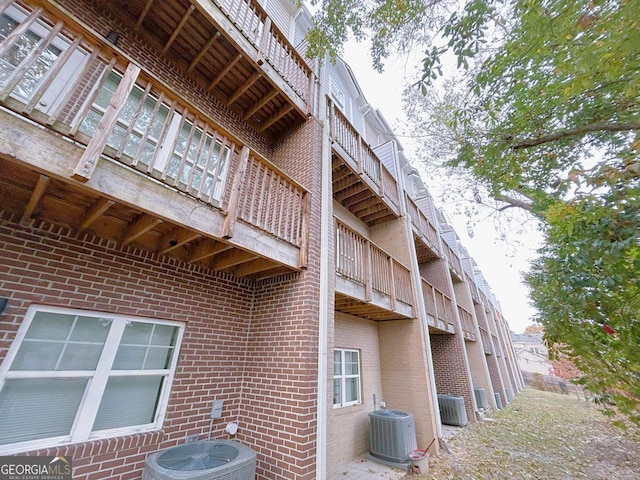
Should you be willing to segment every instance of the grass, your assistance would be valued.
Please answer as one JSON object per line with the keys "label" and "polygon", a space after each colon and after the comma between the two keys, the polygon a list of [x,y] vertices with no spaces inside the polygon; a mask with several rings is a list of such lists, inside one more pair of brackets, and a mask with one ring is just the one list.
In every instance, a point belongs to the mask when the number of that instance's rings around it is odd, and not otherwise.
{"label": "grass", "polygon": [[448,441],[451,454],[442,453],[430,459],[429,473],[424,475],[406,475],[407,480],[447,479],[452,480],[554,479],[570,480],[577,479],[640,480],[640,430],[630,427],[625,432],[611,425],[611,420],[605,417],[594,407],[575,397],[531,389],[526,389],[506,408],[489,416],[488,420],[472,424]]}

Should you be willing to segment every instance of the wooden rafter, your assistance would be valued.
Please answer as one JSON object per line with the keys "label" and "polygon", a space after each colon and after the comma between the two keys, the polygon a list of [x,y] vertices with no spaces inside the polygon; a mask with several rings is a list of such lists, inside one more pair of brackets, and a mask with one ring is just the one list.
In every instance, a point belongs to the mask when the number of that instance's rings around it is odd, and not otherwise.
{"label": "wooden rafter", "polygon": [[245,276],[254,274],[273,269],[275,265],[272,261],[265,259],[257,259],[242,264],[237,267],[234,271],[235,275],[240,276]]}
{"label": "wooden rafter", "polygon": [[259,131],[262,132],[264,131],[291,111],[293,109],[293,105],[285,105],[280,111],[275,114],[270,118],[260,127]]}
{"label": "wooden rafter", "polygon": [[159,224],[163,222],[163,220],[147,214],[142,214],[133,222],[132,222],[126,230],[122,238],[122,244],[127,245]]}
{"label": "wooden rafter", "polygon": [[201,261],[232,248],[232,246],[224,243],[207,240],[199,241],[190,253],[188,260],[189,263],[193,263]]}
{"label": "wooden rafter", "polygon": [[206,53],[210,50],[213,45],[221,36],[220,32],[216,31],[209,39],[187,68],[187,74],[191,72],[195,67],[202,59]]}
{"label": "wooden rafter", "polygon": [[30,218],[40,202],[43,196],[50,181],[50,177],[41,174],[28,202],[27,206],[25,208],[21,221],[23,222]]}
{"label": "wooden rafter", "polygon": [[334,193],[334,199],[341,202],[363,191],[368,190],[366,185],[362,182],[358,183],[345,188],[340,185],[334,184],[334,191],[338,193]]}
{"label": "wooden rafter", "polygon": [[210,265],[214,270],[220,270],[238,265],[256,259],[257,255],[251,252],[247,252],[239,249],[235,249],[229,253],[221,256],[213,260]]}
{"label": "wooden rafter", "polygon": [[246,112],[244,116],[244,120],[246,120],[258,111],[263,108],[266,104],[279,95],[279,91],[273,89],[250,109]]}
{"label": "wooden rafter", "polygon": [[159,253],[163,255],[197,239],[202,236],[197,232],[180,228],[176,228],[164,234],[159,244]]}
{"label": "wooden rafter", "polygon": [[242,59],[242,54],[237,54],[234,58],[229,61],[223,70],[218,73],[215,78],[211,81],[207,87],[208,91],[212,90],[236,64],[238,62]]}
{"label": "wooden rafter", "polygon": [[147,0],[142,12],[135,25],[136,29],[140,27],[151,7],[154,1],[155,0]]}
{"label": "wooden rafter", "polygon": [[82,231],[89,227],[93,223],[105,213],[109,208],[115,204],[115,202],[105,197],[99,197],[91,206],[85,213],[78,223],[78,229]]}
{"label": "wooden rafter", "polygon": [[178,25],[165,45],[162,51],[164,55],[168,50],[179,34],[195,9],[195,5],[190,5],[190,6],[185,13],[180,21]]}
{"label": "wooden rafter", "polygon": [[231,105],[254,84],[263,76],[260,72],[255,72],[252,76],[248,78],[246,82],[237,89],[228,99],[226,103],[227,107]]}

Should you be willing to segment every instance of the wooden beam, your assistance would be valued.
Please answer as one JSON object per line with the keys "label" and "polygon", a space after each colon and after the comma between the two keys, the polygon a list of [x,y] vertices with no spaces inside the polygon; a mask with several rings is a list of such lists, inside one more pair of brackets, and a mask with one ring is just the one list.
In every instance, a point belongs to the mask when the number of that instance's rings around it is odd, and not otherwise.
{"label": "wooden beam", "polygon": [[72,176],[74,179],[85,182],[90,179],[109,136],[115,125],[118,117],[135,83],[137,77],[141,69],[130,62],[117,88],[111,101],[107,107],[104,114],[97,127],[96,131],[87,146]]}
{"label": "wooden beam", "polygon": [[190,253],[187,261],[190,263],[195,263],[211,257],[217,254],[233,248],[231,245],[206,239],[198,242]]}
{"label": "wooden beam", "polygon": [[176,228],[164,234],[159,244],[158,253],[162,255],[189,243],[201,237],[201,234],[195,231],[180,228]]}
{"label": "wooden beam", "polygon": [[308,250],[310,231],[311,201],[311,193],[305,191],[303,198],[302,222],[299,243],[300,247],[299,258],[299,262],[300,268],[308,268]]}
{"label": "wooden beam", "polygon": [[237,266],[234,270],[234,274],[241,277],[251,275],[257,273],[263,272],[274,268],[280,266],[267,259],[260,258],[253,260],[249,261]]}
{"label": "wooden beam", "polygon": [[237,54],[234,58],[229,61],[223,70],[221,70],[215,78],[211,81],[207,87],[207,90],[210,91],[216,86],[236,64],[236,63],[242,59],[242,54]]}
{"label": "wooden beam", "polygon": [[115,202],[105,197],[101,197],[94,202],[81,219],[78,224],[78,230],[82,231],[89,227],[93,223],[106,212],[109,208],[115,204]]}
{"label": "wooden beam", "polygon": [[185,73],[189,74],[195,67],[200,61],[207,52],[220,37],[221,36],[220,32],[216,31],[210,38],[205,45],[198,54],[192,61],[188,67]]}
{"label": "wooden beam", "polygon": [[244,114],[244,120],[246,120],[266,105],[270,101],[280,94],[280,92],[274,89],[273,89]]}
{"label": "wooden beam", "polygon": [[241,152],[238,168],[234,177],[227,210],[222,230],[222,234],[223,238],[232,238],[234,233],[234,229],[238,214],[239,198],[241,188],[249,156],[250,151],[249,147],[244,146]]}
{"label": "wooden beam", "polygon": [[138,29],[141,25],[150,9],[154,1],[155,0],[147,0],[142,12],[135,25],[135,28]]}
{"label": "wooden beam", "polygon": [[238,249],[234,249],[234,250],[224,255],[222,255],[215,259],[211,262],[210,267],[215,270],[221,270],[235,266],[256,259],[257,255],[254,253]]}
{"label": "wooden beam", "polygon": [[142,214],[137,217],[137,219],[129,225],[124,234],[121,241],[122,245],[127,245],[147,232],[159,224],[163,222],[163,220],[154,216],[146,214]]}
{"label": "wooden beam", "polygon": [[268,128],[292,110],[293,110],[293,105],[285,105],[283,108],[269,119],[259,128],[259,132],[262,132]]}
{"label": "wooden beam", "polygon": [[32,215],[42,198],[50,181],[50,177],[41,174],[34,189],[21,219],[21,222],[28,220]]}
{"label": "wooden beam", "polygon": [[269,46],[269,42],[271,35],[271,18],[267,16],[264,23],[263,28],[262,35],[259,46],[258,51],[256,58],[257,65],[262,65],[266,59],[267,51]]}
{"label": "wooden beam", "polygon": [[178,25],[165,45],[162,51],[162,55],[166,53],[181,31],[191,15],[195,9],[195,7],[192,3],[183,16]]}
{"label": "wooden beam", "polygon": [[255,72],[252,76],[248,78],[246,82],[241,86],[227,99],[226,106],[228,107],[232,104],[243,94],[256,82],[263,76],[260,72]]}

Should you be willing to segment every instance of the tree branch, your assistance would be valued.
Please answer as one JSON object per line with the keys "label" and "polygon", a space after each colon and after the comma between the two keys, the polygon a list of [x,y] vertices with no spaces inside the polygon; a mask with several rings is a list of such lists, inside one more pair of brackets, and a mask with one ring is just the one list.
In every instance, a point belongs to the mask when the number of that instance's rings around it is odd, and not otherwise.
{"label": "tree branch", "polygon": [[573,136],[582,135],[588,133],[601,131],[612,132],[627,131],[640,130],[640,123],[617,123],[615,124],[596,124],[560,131],[549,135],[520,141],[511,147],[512,150],[517,150],[540,145]]}
{"label": "tree branch", "polygon": [[494,196],[496,200],[507,203],[508,205],[504,207],[499,208],[498,211],[503,211],[509,208],[516,207],[521,208],[530,212],[534,211],[533,210],[532,204],[509,196],[504,194],[499,194]]}

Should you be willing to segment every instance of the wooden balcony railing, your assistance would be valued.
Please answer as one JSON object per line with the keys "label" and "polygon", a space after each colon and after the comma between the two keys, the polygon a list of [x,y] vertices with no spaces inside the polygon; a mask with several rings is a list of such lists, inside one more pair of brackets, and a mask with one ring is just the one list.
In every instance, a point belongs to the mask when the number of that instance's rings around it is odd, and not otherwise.
{"label": "wooden balcony railing", "polygon": [[455,275],[459,281],[462,281],[463,269],[461,261],[459,257],[455,252],[451,246],[445,241],[442,242],[443,246],[444,252],[447,257],[449,261],[449,265]]}
{"label": "wooden balcony railing", "polygon": [[406,193],[406,203],[413,227],[415,228],[416,232],[435,252],[439,252],[438,245],[438,230],[428,218],[419,208],[413,199]]}
{"label": "wooden balcony railing", "polygon": [[502,350],[501,346],[498,341],[498,337],[497,336],[492,334],[491,336],[493,341],[493,344],[495,348],[495,353],[497,357],[503,356],[502,355]]}
{"label": "wooden balcony railing", "polygon": [[408,305],[413,305],[413,297],[411,285],[411,277],[409,269],[404,266],[383,250],[338,220],[336,236],[336,273],[341,276],[364,286],[366,294],[366,300],[370,302],[375,292],[391,299],[391,308],[395,308],[396,300]]}
{"label": "wooden balcony railing", "polygon": [[479,292],[477,286],[475,282],[470,275],[469,275],[465,273],[465,281],[468,283],[470,290],[472,298],[475,302],[479,302],[480,301]]}
{"label": "wooden balcony railing", "polygon": [[311,113],[312,71],[307,62],[296,50],[273,23],[257,0],[213,0],[242,33],[244,37],[252,43],[258,50],[257,63],[267,62],[279,73],[286,82],[307,105],[307,112]]}
{"label": "wooden balcony railing", "polygon": [[455,333],[455,325],[453,305],[451,298],[422,278],[422,285],[423,295],[425,302],[426,311],[429,317],[428,320],[430,325],[450,333]]}
{"label": "wooden balcony railing", "polygon": [[482,338],[483,347],[485,354],[489,355],[492,354],[492,349],[490,336],[486,329],[482,328],[484,327],[479,327],[480,334],[481,340]]}
{"label": "wooden balcony railing", "polygon": [[339,145],[350,158],[354,169],[365,181],[369,187],[373,189],[374,193],[384,200],[395,212],[399,212],[399,196],[398,183],[373,150],[362,138],[356,129],[344,115],[337,106],[330,102],[330,119],[332,139]]}
{"label": "wooden balcony railing", "polygon": [[0,35],[0,104],[87,147],[72,177],[86,182],[91,176],[102,154],[221,211],[226,216],[222,235],[231,238],[236,220],[240,220],[306,251],[309,195],[302,187],[259,155],[230,139],[211,122],[185,104],[178,94],[169,93],[150,76],[132,64],[121,66],[116,60],[67,30],[61,22],[47,31],[52,22],[42,17],[42,9],[36,8],[4,38]]}
{"label": "wooden balcony railing", "polygon": [[465,338],[471,340],[475,340],[476,338],[475,330],[474,326],[474,322],[472,314],[462,307],[458,305],[458,312],[461,322],[462,328],[464,332]]}

